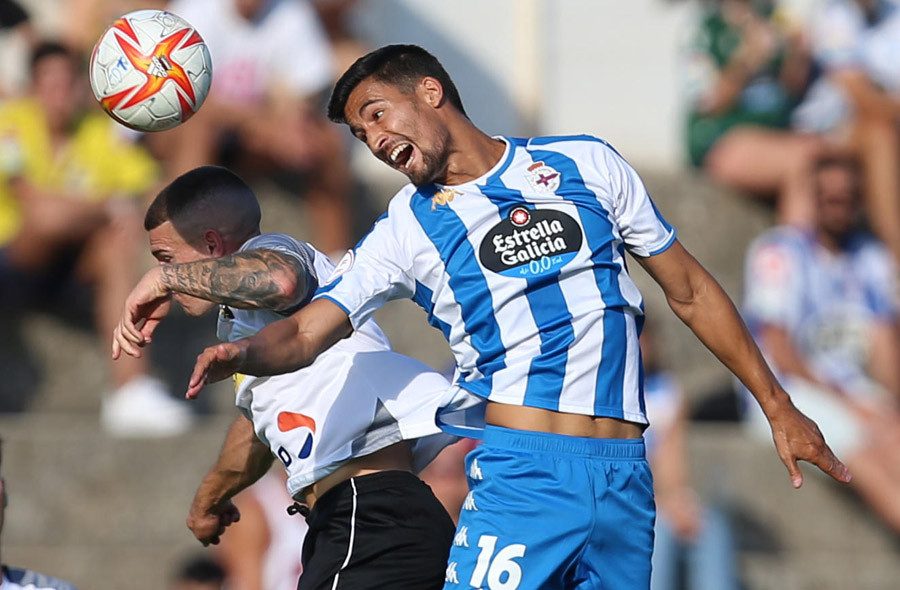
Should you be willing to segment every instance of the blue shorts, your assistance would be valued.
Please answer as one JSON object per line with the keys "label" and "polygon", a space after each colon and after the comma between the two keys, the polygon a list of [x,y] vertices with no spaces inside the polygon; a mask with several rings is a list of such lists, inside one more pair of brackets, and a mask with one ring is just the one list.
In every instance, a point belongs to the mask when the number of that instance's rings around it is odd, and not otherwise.
{"label": "blue shorts", "polygon": [[466,468],[470,491],[464,503],[447,566],[444,590],[480,588],[484,590],[548,590],[565,589],[642,590],[649,589],[655,513],[652,477],[645,457],[644,440],[593,439],[486,426],[483,444],[466,455]]}

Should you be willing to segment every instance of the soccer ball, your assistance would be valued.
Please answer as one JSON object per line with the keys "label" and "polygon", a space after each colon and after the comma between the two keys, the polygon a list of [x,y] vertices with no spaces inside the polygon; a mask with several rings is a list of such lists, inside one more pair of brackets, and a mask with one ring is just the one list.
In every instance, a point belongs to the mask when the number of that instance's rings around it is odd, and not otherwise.
{"label": "soccer ball", "polygon": [[90,62],[90,82],[95,96],[106,112],[118,122],[130,128],[145,131],[158,131],[172,128],[184,122],[200,108],[208,93],[212,76],[212,63],[208,48],[198,32],[185,20],[169,12],[157,10],[139,10],[127,14],[116,20],[103,34],[93,49]]}

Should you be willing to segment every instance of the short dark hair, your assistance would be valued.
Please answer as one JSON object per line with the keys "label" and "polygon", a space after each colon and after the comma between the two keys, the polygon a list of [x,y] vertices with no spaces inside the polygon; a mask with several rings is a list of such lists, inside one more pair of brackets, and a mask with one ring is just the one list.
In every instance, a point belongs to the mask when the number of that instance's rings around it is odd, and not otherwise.
{"label": "short dark hair", "polygon": [[45,58],[58,56],[66,58],[70,60],[74,67],[75,61],[75,57],[74,53],[61,43],[51,40],[45,40],[40,42],[33,48],[30,58],[30,71],[33,73],[38,64]]}
{"label": "short dark hair", "polygon": [[144,221],[144,230],[149,231],[168,221],[176,222],[179,216],[204,202],[213,202],[225,196],[232,200],[239,199],[242,205],[246,208],[250,218],[241,220],[245,223],[258,226],[261,218],[261,212],[255,195],[248,185],[238,175],[223,167],[217,166],[201,166],[181,175],[160,191],[147,210]]}
{"label": "short dark hair", "polygon": [[418,81],[425,77],[433,77],[441,83],[447,100],[463,115],[467,116],[457,89],[449,75],[437,58],[421,47],[414,45],[402,45],[398,44],[381,47],[358,59],[338,80],[332,92],[328,106],[328,118],[337,123],[347,123],[344,112],[350,93],[364,80],[370,77],[397,87],[405,92],[411,92]]}
{"label": "short dark hair", "polygon": [[849,172],[854,176],[858,176],[861,173],[859,160],[851,156],[841,155],[826,155],[816,159],[813,165],[813,173],[816,175],[825,169],[836,168],[841,168]]}

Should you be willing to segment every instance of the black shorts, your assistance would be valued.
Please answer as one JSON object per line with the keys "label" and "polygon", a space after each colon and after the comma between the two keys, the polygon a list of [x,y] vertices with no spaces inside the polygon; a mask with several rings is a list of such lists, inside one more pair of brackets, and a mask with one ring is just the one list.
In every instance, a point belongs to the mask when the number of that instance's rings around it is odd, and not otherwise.
{"label": "black shorts", "polygon": [[297,590],[365,590],[369,589],[412,590],[443,589],[447,559],[455,528],[448,514],[427,485],[411,473],[400,471],[386,471],[349,479],[327,491],[317,502],[307,518],[309,529],[305,538],[302,555],[303,570]]}

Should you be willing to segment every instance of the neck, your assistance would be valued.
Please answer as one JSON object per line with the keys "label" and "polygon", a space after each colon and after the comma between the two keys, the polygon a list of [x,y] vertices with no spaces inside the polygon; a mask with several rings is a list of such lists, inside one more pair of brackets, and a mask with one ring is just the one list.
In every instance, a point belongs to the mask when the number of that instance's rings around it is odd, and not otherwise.
{"label": "neck", "polygon": [[451,141],[447,158],[447,166],[443,174],[438,177],[435,182],[446,185],[458,185],[479,178],[495,166],[503,155],[505,148],[504,142],[492,138],[473,125],[468,119],[460,115],[448,128]]}

